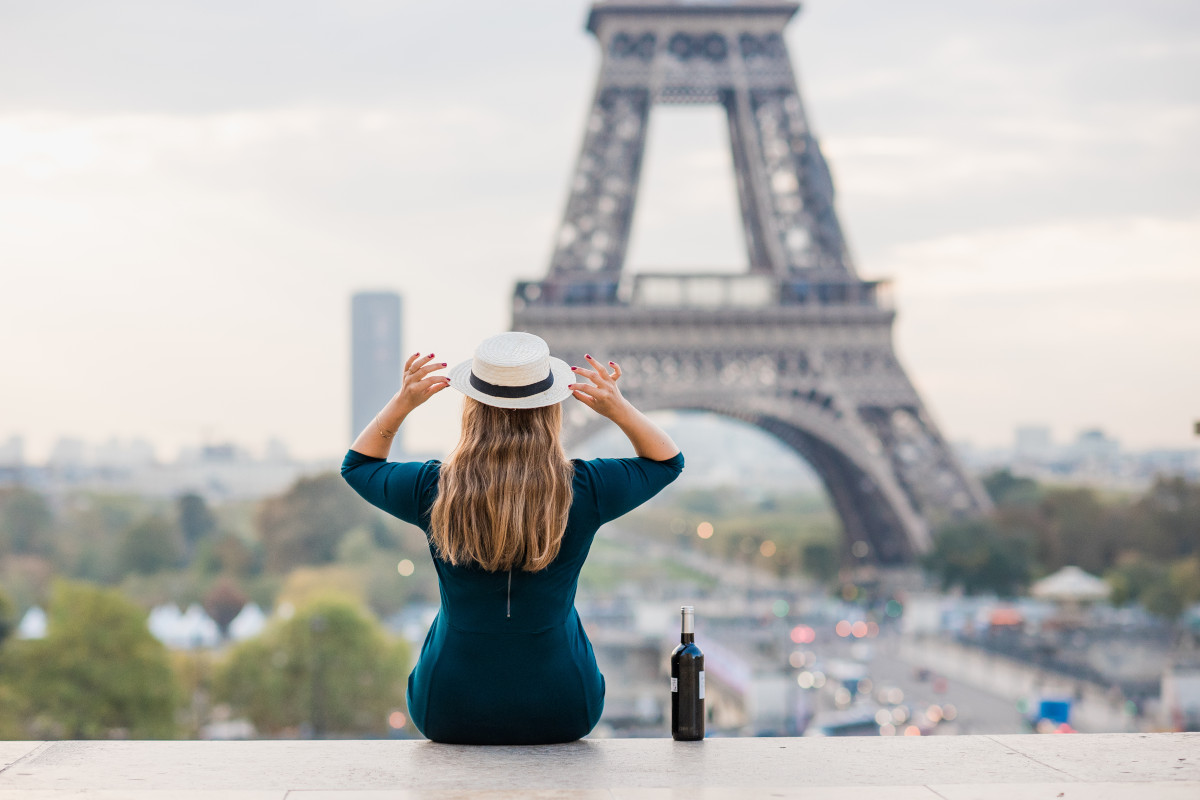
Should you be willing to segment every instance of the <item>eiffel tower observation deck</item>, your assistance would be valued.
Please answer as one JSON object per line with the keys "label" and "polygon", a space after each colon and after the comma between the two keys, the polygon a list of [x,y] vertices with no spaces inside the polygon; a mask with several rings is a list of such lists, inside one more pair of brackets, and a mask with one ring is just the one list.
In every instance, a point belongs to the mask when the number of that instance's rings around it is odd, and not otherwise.
{"label": "eiffel tower observation deck", "polygon": [[[988,510],[990,502],[978,482],[961,467],[898,361],[892,343],[893,311],[886,282],[860,278],[835,210],[834,187],[826,161],[806,117],[783,33],[800,6],[784,2],[649,2],[615,0],[593,4],[586,25],[601,44],[602,61],[583,140],[546,276],[517,284],[513,299],[513,328],[542,335],[556,355],[577,364],[586,351],[621,363],[626,395],[643,410],[702,410],[749,422],[780,439],[810,463],[820,475],[844,524],[849,552],[863,563],[901,564],[928,550],[935,525]],[[629,274],[625,261],[651,111],[658,104],[716,104],[726,112],[749,267],[739,274]],[[568,439],[582,440],[599,424],[585,409],[575,409],[566,422]]]}

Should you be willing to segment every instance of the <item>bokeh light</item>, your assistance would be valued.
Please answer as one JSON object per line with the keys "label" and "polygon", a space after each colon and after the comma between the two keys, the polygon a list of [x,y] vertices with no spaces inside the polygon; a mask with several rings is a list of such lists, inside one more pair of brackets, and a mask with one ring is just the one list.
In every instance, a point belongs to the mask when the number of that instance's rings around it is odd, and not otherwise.
{"label": "bokeh light", "polygon": [[762,556],[769,558],[774,556],[777,550],[776,544],[770,540],[766,540],[761,544],[759,549]]}
{"label": "bokeh light", "polygon": [[708,539],[712,537],[714,533],[714,529],[712,524],[706,521],[703,521],[697,527],[697,534],[700,539]]}
{"label": "bokeh light", "polygon": [[397,569],[400,575],[406,577],[411,576],[415,570],[414,562],[407,558],[402,560],[397,564]]}
{"label": "bokeh light", "polygon": [[790,637],[792,641],[797,644],[805,644],[812,643],[815,639],[815,630],[809,626],[805,625],[798,625],[791,629]]}

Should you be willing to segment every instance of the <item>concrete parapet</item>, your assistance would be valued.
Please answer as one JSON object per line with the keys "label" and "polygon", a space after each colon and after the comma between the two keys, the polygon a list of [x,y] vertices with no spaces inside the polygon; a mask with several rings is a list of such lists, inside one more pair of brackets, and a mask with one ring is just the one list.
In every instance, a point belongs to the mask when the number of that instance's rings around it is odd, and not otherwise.
{"label": "concrete parapet", "polygon": [[116,741],[0,742],[0,800],[56,800],[60,798],[170,798],[256,800],[414,800],[418,798],[604,798],[608,800],[656,800],[670,798],[888,798],[934,800],[1049,798],[1192,800],[1200,796],[1200,733],[919,737],[773,738],[712,739],[695,743],[676,743],[669,739],[586,740],[564,745],[528,747],[464,747],[409,740],[239,741]]}

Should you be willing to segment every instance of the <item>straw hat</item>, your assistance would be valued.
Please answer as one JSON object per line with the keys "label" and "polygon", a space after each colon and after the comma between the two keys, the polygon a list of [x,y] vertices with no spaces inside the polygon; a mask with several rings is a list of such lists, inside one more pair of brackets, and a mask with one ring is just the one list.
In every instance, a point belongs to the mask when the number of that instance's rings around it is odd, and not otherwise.
{"label": "straw hat", "polygon": [[451,387],[480,402],[502,408],[535,408],[561,402],[573,393],[567,386],[574,381],[574,373],[565,361],[550,356],[548,345],[541,337],[525,332],[507,332],[487,338],[477,347],[473,358],[455,365],[448,373]]}

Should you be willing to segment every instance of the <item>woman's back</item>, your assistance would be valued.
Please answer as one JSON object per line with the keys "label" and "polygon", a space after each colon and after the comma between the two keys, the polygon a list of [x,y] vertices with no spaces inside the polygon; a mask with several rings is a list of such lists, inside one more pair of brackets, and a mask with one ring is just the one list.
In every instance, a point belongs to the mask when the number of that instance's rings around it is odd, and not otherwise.
{"label": "woman's back", "polygon": [[[572,741],[588,733],[599,720],[606,686],[573,602],[579,575],[598,527],[648,500],[681,472],[684,458],[671,438],[623,397],[617,384],[622,370],[614,361],[607,368],[586,354],[591,369],[573,366],[551,356],[544,340],[523,331],[489,337],[477,347],[474,358],[452,367],[449,378],[435,374],[441,365],[415,354],[405,364],[402,388],[360,434],[343,461],[342,475],[361,496],[388,512],[423,529],[439,579],[440,605],[408,682],[407,701],[411,719],[421,732],[435,741],[484,744],[528,744]],[[449,385],[465,395],[460,440],[448,462],[386,462],[394,435],[409,413]],[[613,423],[627,436],[638,457],[567,461],[561,444],[562,402],[571,397]]]}
{"label": "woman's back", "polygon": [[[418,664],[409,678],[409,712],[421,731],[434,740],[459,743],[545,743],[578,739],[595,725],[603,705],[604,684],[574,605],[578,577],[598,527],[640,505],[677,477],[685,462],[681,453],[661,462],[645,458],[574,460],[571,506],[558,555],[547,568],[532,573],[517,569],[489,572],[476,565],[454,565],[439,557],[431,543],[431,552],[439,580],[441,607],[424,643]],[[342,475],[364,498],[391,514],[422,528],[429,537],[430,510],[437,499],[441,461],[388,463],[350,450],[343,464]]]}

